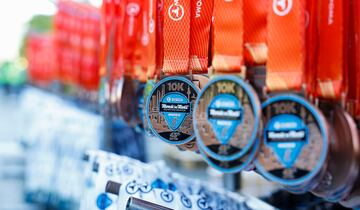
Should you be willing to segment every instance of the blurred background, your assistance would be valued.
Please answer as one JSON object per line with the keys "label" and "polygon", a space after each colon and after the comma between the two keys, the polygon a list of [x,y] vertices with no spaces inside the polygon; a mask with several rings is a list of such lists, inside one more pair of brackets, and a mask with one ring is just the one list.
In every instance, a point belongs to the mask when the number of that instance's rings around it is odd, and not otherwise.
{"label": "blurred background", "polygon": [[[157,160],[164,160],[175,171],[190,177],[210,181],[213,185],[262,198],[274,205],[285,206],[292,202],[307,203],[317,200],[310,196],[298,199],[284,192],[278,191],[279,187],[272,184],[252,172],[243,172],[242,174],[224,175],[212,169],[194,152],[181,152],[177,149],[150,137],[146,137],[138,128],[131,128],[120,120],[110,119],[99,110],[92,79],[83,82],[80,88],[71,86],[71,76],[60,78],[61,82],[53,82],[53,70],[56,63],[53,53],[54,42],[64,41],[63,20],[59,16],[63,15],[78,16],[76,8],[68,8],[65,4],[62,9],[53,0],[12,0],[0,2],[0,86],[0,210],[9,210],[77,209],[82,192],[78,184],[82,182],[83,176],[81,169],[82,156],[87,149],[102,149],[131,157],[146,162]],[[75,1],[86,6],[80,9],[80,15],[90,22],[87,30],[91,32],[90,37],[99,36],[99,11],[95,9],[101,6],[102,0]],[[76,60],[76,42],[77,38],[68,34],[69,45],[64,51],[62,65],[67,66],[67,59]],[[89,63],[82,64],[90,69],[99,69],[99,64]],[[94,51],[90,56],[96,56],[100,49],[89,49]],[[64,25],[79,24],[71,21]],[[272,193],[282,193],[281,196]]]}

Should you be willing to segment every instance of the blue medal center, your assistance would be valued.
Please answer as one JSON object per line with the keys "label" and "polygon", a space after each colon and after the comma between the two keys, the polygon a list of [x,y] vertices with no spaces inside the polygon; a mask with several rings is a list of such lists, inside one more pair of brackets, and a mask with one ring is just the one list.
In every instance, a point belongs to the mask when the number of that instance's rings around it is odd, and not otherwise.
{"label": "blue medal center", "polygon": [[282,114],[276,116],[269,120],[264,130],[264,134],[265,144],[271,148],[276,155],[278,159],[284,167],[288,168],[292,167],[295,163],[304,145],[308,143],[309,136],[308,132],[309,129],[301,118],[295,115],[291,114]]}
{"label": "blue medal center", "polygon": [[213,98],[209,105],[207,109],[207,118],[211,125],[217,139],[223,144],[228,144],[228,143],[236,130],[237,126],[242,122],[243,114],[243,109],[238,98],[233,95],[229,94],[219,94]]}
{"label": "blue medal center", "polygon": [[186,96],[180,93],[174,92],[172,93],[166,94],[162,99],[159,104],[160,108],[159,106],[160,113],[162,113],[170,129],[174,131],[178,129],[182,124],[187,116],[190,114],[191,108],[191,104]]}

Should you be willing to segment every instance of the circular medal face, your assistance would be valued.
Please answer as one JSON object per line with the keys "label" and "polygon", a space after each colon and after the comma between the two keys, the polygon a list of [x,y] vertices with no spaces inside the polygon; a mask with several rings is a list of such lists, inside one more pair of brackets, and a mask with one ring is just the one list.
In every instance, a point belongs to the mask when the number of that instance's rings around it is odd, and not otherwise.
{"label": "circular medal face", "polygon": [[192,115],[194,104],[198,94],[198,90],[194,84],[188,79],[181,77],[167,77],[156,84],[156,85],[151,92],[147,101],[146,112],[150,128],[156,136],[157,136],[162,140],[168,143],[176,145],[184,144],[194,139],[194,132]]}
{"label": "circular medal face", "polygon": [[283,94],[272,97],[263,104],[262,108],[264,129],[262,141],[256,162],[256,166],[260,173],[268,179],[283,185],[293,186],[304,186],[304,184],[309,183],[323,170],[328,152],[328,132],[327,123],[320,111],[303,98],[293,94]]}
{"label": "circular medal face", "polygon": [[[339,106],[333,105],[328,112],[327,118],[331,124],[331,138],[328,168],[326,173],[316,190],[311,191],[316,195],[332,201],[337,202],[345,197],[349,193],[355,182],[358,175],[359,165],[358,159],[359,155],[359,140],[356,125],[354,121],[348,113]],[[325,114],[328,111],[324,111]]]}
{"label": "circular medal face", "polygon": [[200,153],[204,159],[209,165],[217,170],[218,170],[225,173],[235,173],[239,172],[243,170],[248,170],[246,169],[251,168],[251,165],[256,157],[256,153],[258,152],[259,145],[259,141],[257,141],[250,151],[243,156],[241,158],[229,161],[220,161],[210,156],[200,147],[199,149]]}
{"label": "circular medal face", "polygon": [[258,135],[260,124],[259,116],[261,111],[259,99],[251,86],[236,76],[220,76],[210,80],[200,93],[195,105],[194,114],[194,124],[196,136],[199,147],[210,156],[218,160],[227,161],[238,159],[250,151]]}

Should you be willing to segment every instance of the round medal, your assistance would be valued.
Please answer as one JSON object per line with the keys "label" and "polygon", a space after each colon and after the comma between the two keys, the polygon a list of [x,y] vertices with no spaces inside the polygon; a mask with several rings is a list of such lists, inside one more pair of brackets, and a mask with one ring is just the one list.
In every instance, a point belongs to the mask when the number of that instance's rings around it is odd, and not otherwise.
{"label": "round medal", "polygon": [[196,137],[199,147],[210,156],[218,160],[225,161],[235,160],[240,158],[250,151],[256,140],[260,127],[260,123],[259,116],[261,111],[259,100],[251,86],[236,76],[220,76],[208,82],[199,95],[194,108],[194,124]]}
{"label": "round medal", "polygon": [[318,186],[312,192],[318,196],[334,202],[337,202],[345,197],[351,190],[355,182],[359,172],[359,140],[356,125],[354,121],[348,113],[340,107],[331,105],[333,106],[328,108],[331,110],[327,117],[332,127],[331,134],[330,155],[327,172]]}
{"label": "round medal", "polygon": [[263,176],[270,180],[286,186],[292,187],[300,186],[305,189],[307,183],[313,183],[312,180],[317,177],[324,169],[323,167],[326,162],[328,151],[329,138],[327,124],[325,119],[319,110],[303,98],[293,94],[282,94],[273,97],[263,103],[262,108],[264,129],[263,134],[262,141],[256,162],[256,168]]}
{"label": "round medal", "polygon": [[178,145],[184,144],[194,139],[193,116],[192,118],[193,106],[198,94],[198,88],[189,80],[183,77],[173,76],[175,77],[168,77],[157,83],[151,92],[147,100],[146,109],[146,116],[148,120],[150,128],[154,134],[164,141],[171,144]]}

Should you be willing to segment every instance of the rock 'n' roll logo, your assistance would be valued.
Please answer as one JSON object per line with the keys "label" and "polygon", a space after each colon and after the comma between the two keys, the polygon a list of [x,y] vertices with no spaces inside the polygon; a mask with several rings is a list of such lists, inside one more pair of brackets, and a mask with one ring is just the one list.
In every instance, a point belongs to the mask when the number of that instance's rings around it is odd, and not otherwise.
{"label": "rock 'n' roll logo", "polygon": [[273,0],[273,5],[272,5],[274,13],[278,15],[279,16],[284,16],[288,14],[291,11],[293,3],[293,0]]}
{"label": "rock 'n' roll logo", "polygon": [[132,3],[134,2],[130,3],[129,3],[126,8],[126,12],[128,16],[135,16],[139,14],[140,10],[140,6],[136,3]]}
{"label": "rock 'n' roll logo", "polygon": [[174,3],[169,7],[168,12],[169,17],[174,21],[180,21],[183,17],[185,12],[183,7],[179,2],[179,0],[174,0]]}

